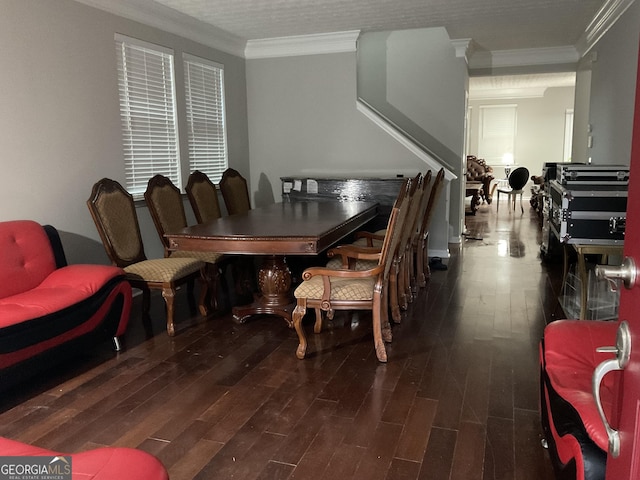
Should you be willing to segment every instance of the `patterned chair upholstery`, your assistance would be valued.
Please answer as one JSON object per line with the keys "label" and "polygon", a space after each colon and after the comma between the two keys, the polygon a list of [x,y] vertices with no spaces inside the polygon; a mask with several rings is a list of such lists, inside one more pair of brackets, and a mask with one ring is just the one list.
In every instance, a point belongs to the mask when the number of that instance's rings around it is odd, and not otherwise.
{"label": "patterned chair upholstery", "polygon": [[[329,316],[336,310],[371,310],[374,346],[379,362],[387,362],[387,355],[384,342],[391,342],[391,332],[388,316],[388,283],[393,257],[392,253],[398,246],[403,224],[408,212],[407,190],[402,190],[392,210],[382,248],[351,245],[343,245],[327,253],[351,257],[354,261],[345,260],[344,265],[352,265],[364,260],[377,260],[375,266],[369,269],[313,267],[306,269],[302,274],[303,282],[293,291],[297,303],[292,315],[293,323],[299,339],[296,356],[301,359],[305,357],[307,349],[307,342],[302,323],[307,307],[315,309],[316,317],[314,332],[320,333],[322,321],[321,311],[327,312]],[[410,187],[410,182],[405,182],[406,188]]]}
{"label": "patterned chair upholstery", "polygon": [[187,184],[185,188],[188,198],[198,223],[204,223],[221,217],[222,215],[219,203],[216,187],[205,173],[196,170],[190,174]]}
{"label": "patterned chair upholstery", "polygon": [[168,238],[164,234],[171,232],[175,232],[187,227],[186,215],[180,190],[174,185],[168,177],[158,174],[149,180],[144,196],[158,234],[164,247],[165,257],[178,258],[193,258],[206,262],[206,275],[202,294],[206,301],[215,311],[218,307],[217,302],[217,287],[220,271],[220,265],[224,260],[223,254],[215,252],[189,251],[171,251]]}
{"label": "patterned chair upholstery", "polygon": [[223,199],[229,215],[245,213],[251,209],[250,199],[246,180],[239,172],[229,167],[223,174],[219,185],[223,196]]}
{"label": "patterned chair upholstery", "polygon": [[[174,299],[177,286],[187,282],[191,307],[194,311],[192,290],[194,278],[205,278],[205,262],[192,258],[173,258],[147,259],[143,245],[133,197],[118,182],[104,177],[94,185],[87,204],[106,251],[113,265],[120,267],[125,271],[127,281],[134,287],[143,291],[143,316],[148,317],[150,298],[150,289],[160,289],[167,308],[167,332],[170,337],[175,334],[174,319]],[[201,297],[200,308],[201,314],[206,315],[208,311],[203,299]]]}

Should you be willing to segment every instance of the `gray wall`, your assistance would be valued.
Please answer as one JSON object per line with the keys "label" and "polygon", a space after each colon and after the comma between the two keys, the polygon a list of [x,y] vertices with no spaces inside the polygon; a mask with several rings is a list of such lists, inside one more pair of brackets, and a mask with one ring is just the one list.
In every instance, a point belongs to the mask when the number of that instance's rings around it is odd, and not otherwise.
{"label": "gray wall", "polygon": [[[121,139],[114,33],[120,33],[174,49],[176,61],[176,92],[179,112],[184,112],[184,94],[181,59],[183,51],[224,64],[225,74],[230,164],[248,176],[249,172],[248,136],[246,114],[245,60],[165,32],[68,0],[2,0],[0,19],[0,58],[3,68],[0,78],[1,103],[0,112],[0,135],[2,176],[0,192],[0,220],[28,219],[51,224],[61,230],[70,262],[108,262],[86,204],[93,184],[102,177],[109,177],[124,183],[124,168]],[[148,257],[162,256],[162,248],[146,208],[138,208]],[[186,134],[181,137],[181,156],[187,159]],[[179,132],[185,132],[184,115],[180,115]],[[186,184],[188,170],[182,178]]]}
{"label": "gray wall", "polygon": [[[529,169],[531,175],[541,175],[543,162],[563,162],[565,115],[566,110],[573,108],[574,96],[574,88],[570,87],[561,88],[548,88],[542,98],[529,98],[494,100],[470,100],[471,112],[471,124],[468,150],[470,154],[477,154],[478,147],[479,114],[480,106],[486,105],[517,104],[517,133],[514,157],[518,166],[523,166]],[[494,165],[494,176],[504,178],[504,167]]]}
{"label": "gray wall", "polygon": [[[323,175],[376,176],[414,175],[426,168],[424,163],[368,119],[356,109],[357,87],[357,54],[342,53],[255,59],[247,61],[247,86],[252,185],[257,186],[257,204],[280,200],[281,191],[280,176],[318,176]],[[455,64],[456,75],[447,82],[424,88],[424,77],[412,76],[410,84],[398,71],[388,76],[394,100],[399,101],[398,90],[406,88],[411,91],[416,99],[422,98],[421,106],[428,105],[430,99],[450,98],[451,108],[430,115],[434,108],[411,112],[415,123],[426,119],[448,133],[446,140],[452,143],[458,174],[460,170],[464,135],[464,94],[466,83],[464,60],[456,58],[454,49],[446,37],[446,53],[449,62]],[[456,180],[456,189],[449,199],[442,197],[437,215],[449,218],[458,236],[460,232],[461,201],[457,199],[459,188]],[[451,227],[447,224],[434,233],[431,245],[438,245],[438,255],[446,255]],[[404,42],[414,59],[426,48],[424,43],[406,41],[394,33],[394,42]],[[432,65],[427,62],[419,65],[423,72]]]}
{"label": "gray wall", "polygon": [[[582,123],[575,126],[585,132],[591,124],[592,148],[587,147],[586,137],[580,142],[575,143],[573,161],[590,161],[594,164],[629,164],[630,157],[637,69],[640,26],[640,2],[634,2],[625,13],[597,44],[581,63],[581,70],[586,71],[590,70],[590,74],[579,75],[577,89],[590,89],[590,96],[576,97],[576,115],[580,110]],[[591,81],[588,87],[579,83]],[[586,125],[583,118],[588,118]]]}

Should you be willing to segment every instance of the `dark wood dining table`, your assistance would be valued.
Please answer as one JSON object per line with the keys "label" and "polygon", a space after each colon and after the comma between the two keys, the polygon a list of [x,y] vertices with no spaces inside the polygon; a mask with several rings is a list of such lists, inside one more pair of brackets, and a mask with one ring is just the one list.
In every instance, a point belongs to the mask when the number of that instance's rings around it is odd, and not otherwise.
{"label": "dark wood dining table", "polygon": [[232,312],[236,321],[243,322],[252,315],[259,314],[281,316],[292,327],[291,314],[295,305],[292,293],[292,277],[286,261],[286,255],[314,256],[319,254],[357,230],[377,216],[378,204],[374,202],[342,202],[310,201],[308,202],[277,203],[253,209],[244,214],[225,216],[209,222],[187,227],[177,232],[165,234],[169,240],[170,250],[211,251],[228,254],[258,255],[263,257],[263,262],[258,272],[258,298],[249,305],[233,307]]}

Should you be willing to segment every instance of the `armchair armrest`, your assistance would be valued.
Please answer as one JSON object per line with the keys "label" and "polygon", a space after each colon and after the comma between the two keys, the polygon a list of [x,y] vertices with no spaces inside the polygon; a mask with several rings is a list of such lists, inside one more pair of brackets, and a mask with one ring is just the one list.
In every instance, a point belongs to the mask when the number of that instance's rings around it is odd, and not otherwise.
{"label": "armchair armrest", "polygon": [[377,240],[382,241],[384,240],[384,235],[377,234],[365,231],[359,231],[355,233],[355,237],[356,239],[365,238],[367,241],[367,246],[371,247],[372,245],[373,247],[373,240]]}
{"label": "armchair armrest", "polygon": [[353,245],[350,244],[340,245],[327,251],[327,256],[330,258],[340,255],[343,268],[352,268],[357,260],[362,260],[379,261],[380,255],[380,248],[378,247]]}

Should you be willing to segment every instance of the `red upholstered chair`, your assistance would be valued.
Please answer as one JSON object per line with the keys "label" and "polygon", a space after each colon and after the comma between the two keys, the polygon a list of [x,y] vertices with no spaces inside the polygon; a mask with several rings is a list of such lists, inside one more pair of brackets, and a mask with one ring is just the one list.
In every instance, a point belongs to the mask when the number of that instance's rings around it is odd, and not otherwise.
{"label": "red upholstered chair", "polygon": [[169,480],[168,472],[159,460],[154,456],[141,450],[131,448],[113,447],[100,448],[72,454],[57,452],[0,437],[0,456],[32,456],[71,457],[71,471],[73,480]]}
{"label": "red upholstered chair", "polygon": [[[618,322],[602,321],[558,320],[547,325],[540,346],[541,380],[541,420],[546,442],[552,462],[559,478],[582,480],[604,480],[608,439],[605,427],[598,413],[592,390],[592,377],[595,369],[600,363],[613,357],[613,353],[596,352],[598,347],[615,345]],[[612,372],[605,376],[600,388],[600,394],[605,414],[610,418],[612,413],[613,385],[617,372]]]}

